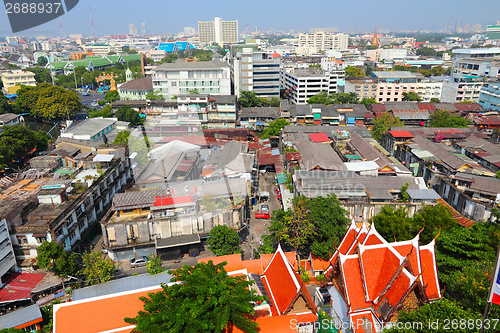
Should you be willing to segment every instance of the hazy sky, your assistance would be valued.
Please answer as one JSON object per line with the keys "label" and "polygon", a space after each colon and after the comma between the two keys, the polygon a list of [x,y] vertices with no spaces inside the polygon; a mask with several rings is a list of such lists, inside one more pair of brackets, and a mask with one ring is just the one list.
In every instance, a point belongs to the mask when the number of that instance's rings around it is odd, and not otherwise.
{"label": "hazy sky", "polygon": [[[377,1],[359,0],[316,0],[312,1],[278,0],[235,0],[231,1],[221,0],[216,1],[200,0],[183,1],[153,0],[81,0],[76,7],[62,17],[66,34],[77,33],[91,35],[89,4],[91,4],[95,30],[97,35],[128,34],[128,26],[131,22],[140,30],[140,22],[146,22],[148,33],[157,34],[178,33],[188,26],[197,28],[198,20],[212,20],[216,15],[226,20],[239,20],[239,30],[244,32],[246,20],[252,32],[256,27],[265,31],[271,28],[278,30],[294,29],[305,32],[312,28],[336,27],[341,31],[373,31],[376,26],[383,31],[438,29],[453,26],[457,19],[461,20],[462,26],[467,23],[471,25],[493,23],[500,18],[500,0],[381,0]],[[59,35],[59,19],[18,34],[33,35],[39,34]],[[0,35],[13,35],[5,11],[0,12]]]}

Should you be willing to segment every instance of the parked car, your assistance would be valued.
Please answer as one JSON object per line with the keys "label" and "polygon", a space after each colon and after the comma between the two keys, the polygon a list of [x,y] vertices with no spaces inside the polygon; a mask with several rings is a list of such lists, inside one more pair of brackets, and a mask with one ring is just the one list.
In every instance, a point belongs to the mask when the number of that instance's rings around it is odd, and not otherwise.
{"label": "parked car", "polygon": [[262,204],[261,207],[261,213],[269,213],[269,208],[268,204]]}
{"label": "parked car", "polygon": [[146,266],[149,261],[147,257],[144,257],[140,258],[134,258],[130,260],[130,264],[131,268],[141,267],[142,266]]}

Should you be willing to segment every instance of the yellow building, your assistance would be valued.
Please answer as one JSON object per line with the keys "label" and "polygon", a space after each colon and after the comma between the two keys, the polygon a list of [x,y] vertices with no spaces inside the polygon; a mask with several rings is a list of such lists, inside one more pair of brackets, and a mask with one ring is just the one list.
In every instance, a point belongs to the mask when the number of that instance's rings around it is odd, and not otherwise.
{"label": "yellow building", "polygon": [[3,85],[3,90],[5,94],[15,94],[21,85],[32,86],[36,86],[35,74],[33,72],[20,70],[15,70],[7,72],[1,74]]}

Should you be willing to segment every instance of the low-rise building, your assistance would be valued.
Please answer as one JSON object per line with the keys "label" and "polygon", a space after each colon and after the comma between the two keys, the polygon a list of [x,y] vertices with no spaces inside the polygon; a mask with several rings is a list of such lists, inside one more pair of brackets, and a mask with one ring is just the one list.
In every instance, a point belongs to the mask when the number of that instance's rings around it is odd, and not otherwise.
{"label": "low-rise building", "polygon": [[119,131],[127,130],[130,123],[119,121],[115,118],[105,118],[99,117],[97,118],[89,118],[82,121],[76,121],[71,123],[61,134],[61,138],[67,138],[79,140],[84,140],[96,142],[105,141],[113,142],[113,137],[115,137]]}
{"label": "low-rise building", "polygon": [[118,90],[120,97],[120,99],[125,100],[146,100],[146,96],[149,92],[153,92],[152,77],[145,77],[126,82],[118,86]]}
{"label": "low-rise building", "polygon": [[247,128],[255,130],[264,128],[267,125],[279,117],[279,107],[247,107],[241,109],[239,113],[239,121],[241,127]]}
{"label": "low-rise building", "polygon": [[20,70],[12,70],[7,72],[3,72],[1,75],[3,86],[2,91],[3,89],[4,94],[15,94],[21,85],[28,86],[36,86],[35,74],[33,72]]}
{"label": "low-rise building", "polygon": [[443,76],[441,77],[433,77],[432,79],[439,82],[442,82],[442,88],[441,101],[445,103],[456,103],[469,101],[470,102],[476,102],[479,100],[480,92],[484,83],[483,78],[468,76],[459,76],[447,77]]}

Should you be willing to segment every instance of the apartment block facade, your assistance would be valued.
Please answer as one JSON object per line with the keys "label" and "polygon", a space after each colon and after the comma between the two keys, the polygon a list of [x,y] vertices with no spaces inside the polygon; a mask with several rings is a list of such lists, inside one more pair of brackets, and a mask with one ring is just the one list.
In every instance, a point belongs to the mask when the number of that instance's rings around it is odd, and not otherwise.
{"label": "apartment block facade", "polygon": [[319,31],[318,32],[299,34],[299,39],[298,46],[296,51],[298,55],[302,54],[307,50],[308,54],[311,49],[315,52],[327,50],[344,50],[348,48],[348,43],[349,35],[342,33],[334,33]]}
{"label": "apartment block facade", "polygon": [[225,44],[233,44],[238,43],[238,20],[230,21],[224,21],[219,17],[215,17],[213,21],[199,21],[198,26],[200,45],[207,45],[215,43],[221,46]]}
{"label": "apartment block facade", "polygon": [[0,289],[3,285],[2,281],[2,277],[7,273],[17,268],[14,252],[10,238],[7,221],[3,218],[0,222]]}
{"label": "apartment block facade", "polygon": [[36,86],[35,73],[28,71],[17,70],[6,72],[1,74],[1,78],[3,83],[3,90],[5,94],[13,94],[19,89],[21,85],[30,86]]}
{"label": "apartment block facade", "polygon": [[319,68],[295,69],[297,68],[285,68],[281,70],[280,79],[281,86],[289,96],[291,103],[296,104],[307,104],[308,99],[322,91],[326,91],[330,94],[339,92],[339,83],[343,83],[345,76],[345,71],[341,70],[329,71],[325,71]]}
{"label": "apartment block facade", "polygon": [[224,95],[231,95],[231,89],[230,66],[217,60],[202,62],[191,62],[177,61],[173,63],[166,63],[154,68],[153,73],[153,90],[163,95],[164,99],[170,99],[174,96],[183,94],[187,94],[196,89],[199,94]]}
{"label": "apartment block facade", "polygon": [[479,104],[482,106],[483,110],[490,111],[500,111],[500,82],[492,82],[487,85],[483,86],[480,92],[479,99]]}

